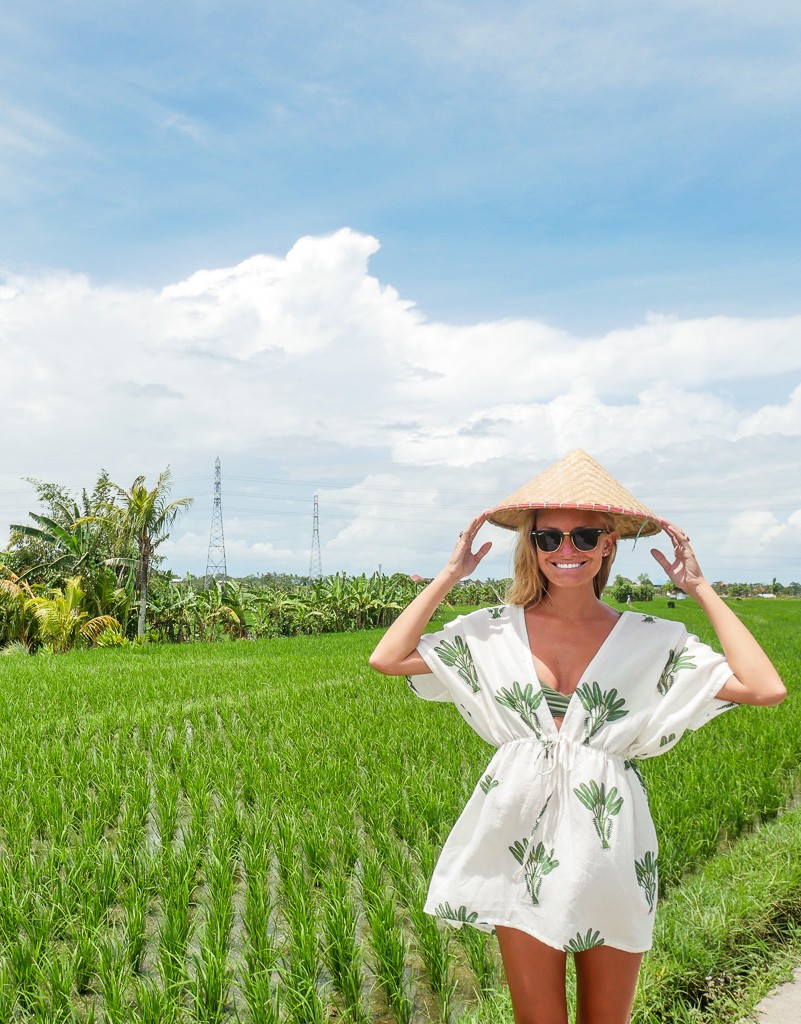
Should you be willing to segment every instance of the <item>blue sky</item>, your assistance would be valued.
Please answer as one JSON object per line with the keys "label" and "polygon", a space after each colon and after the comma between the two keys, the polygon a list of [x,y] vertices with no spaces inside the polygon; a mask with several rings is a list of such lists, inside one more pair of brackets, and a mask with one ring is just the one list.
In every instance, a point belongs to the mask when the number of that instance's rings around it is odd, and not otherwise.
{"label": "blue sky", "polygon": [[[801,547],[782,551],[777,571],[762,541],[793,538],[795,468],[787,470],[801,427],[798,344],[801,183],[801,6],[785,0],[754,5],[736,0],[501,2],[98,3],[33,4],[0,13],[0,264],[6,284],[0,319],[6,398],[18,411],[4,436],[25,435],[6,451],[0,519],[11,521],[25,511],[25,474],[82,485],[103,465],[118,477],[158,471],[168,460],[199,502],[174,553],[178,570],[201,568],[213,461],[266,496],[280,490],[272,481],[300,481],[300,508],[324,487],[341,502],[324,568],[432,570],[462,508],[431,482],[487,504],[578,443],[662,501],[687,486],[677,467],[691,455],[703,487],[677,510],[708,518],[711,499],[726,496],[709,537],[719,575],[801,576]],[[242,571],[307,563],[306,523],[274,510],[262,521],[256,511],[229,530]],[[442,531],[388,540],[345,514],[373,484],[374,521],[382,488],[409,492],[407,532],[414,529],[416,485],[442,510]],[[521,437],[518,452],[504,432],[547,422],[547,441]],[[482,434],[481,459],[452,454],[461,437]],[[511,350],[519,361],[474,382],[476,363],[503,361]],[[760,486],[744,497],[735,485],[756,458]],[[238,420],[244,410],[283,418],[281,429]],[[51,439],[65,416],[73,423],[57,451]],[[84,373],[61,362],[72,346]],[[710,486],[720,466],[732,481]],[[635,439],[620,424],[643,422]],[[664,485],[657,470],[679,475]]]}
{"label": "blue sky", "polygon": [[201,266],[230,264],[259,251],[285,252],[300,235],[328,233],[345,225],[378,236],[383,246],[373,270],[438,318],[533,315],[571,327],[605,327],[638,319],[650,309],[684,315],[793,312],[799,269],[801,13],[796,3],[636,2],[356,3],[303,1],[289,5],[257,3],[35,3],[3,16],[3,264],[60,266],[106,279],[164,284]]}

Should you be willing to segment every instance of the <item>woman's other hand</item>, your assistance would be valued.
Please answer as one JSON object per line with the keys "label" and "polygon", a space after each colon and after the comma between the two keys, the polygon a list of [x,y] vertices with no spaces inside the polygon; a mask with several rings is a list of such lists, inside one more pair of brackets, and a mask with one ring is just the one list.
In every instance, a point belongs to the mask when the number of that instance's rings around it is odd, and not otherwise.
{"label": "woman's other hand", "polygon": [[379,672],[388,675],[410,675],[427,673],[431,670],[416,649],[425,628],[441,601],[461,579],[470,576],[491,548],[491,542],[486,542],[474,554],[472,547],[477,533],[488,517],[486,511],[474,518],[465,530],[460,534],[453,552],[446,566],[414,599],[388,628],[370,658],[370,665]]}
{"label": "woman's other hand", "polygon": [[472,549],[477,533],[487,518],[487,512],[483,512],[473,519],[464,531],[460,534],[453,552],[445,568],[445,572],[458,581],[472,575],[478,565],[490,550],[493,542],[486,542],[474,553]]}
{"label": "woman's other hand", "polygon": [[706,582],[696,557],[691,547],[689,538],[683,530],[668,521],[662,521],[663,529],[672,540],[674,557],[672,562],[661,552],[657,549],[651,549],[651,554],[660,565],[674,585],[685,592],[692,593],[697,587]]}

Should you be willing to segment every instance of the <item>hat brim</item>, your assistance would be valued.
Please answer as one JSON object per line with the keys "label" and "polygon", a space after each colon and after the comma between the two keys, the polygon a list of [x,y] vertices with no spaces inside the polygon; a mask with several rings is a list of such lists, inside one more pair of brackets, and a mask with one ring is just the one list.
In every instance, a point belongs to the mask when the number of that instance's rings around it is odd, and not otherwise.
{"label": "hat brim", "polygon": [[660,520],[634,509],[594,502],[536,502],[504,503],[489,510],[487,517],[488,521],[502,528],[517,531],[525,525],[530,511],[540,509],[572,509],[604,513],[614,516],[616,536],[620,539],[629,539],[655,535],[662,531],[663,525]]}

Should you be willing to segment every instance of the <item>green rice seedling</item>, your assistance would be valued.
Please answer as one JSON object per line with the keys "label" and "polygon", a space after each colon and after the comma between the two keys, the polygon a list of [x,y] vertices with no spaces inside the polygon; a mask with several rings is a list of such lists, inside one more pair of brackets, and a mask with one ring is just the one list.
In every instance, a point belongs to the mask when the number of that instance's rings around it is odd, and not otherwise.
{"label": "green rice seedling", "polygon": [[330,837],[317,823],[311,822],[302,829],[300,835],[301,844],[303,849],[307,868],[313,884],[318,885],[323,875],[329,870],[331,853],[330,846]]}
{"label": "green rice seedling", "polygon": [[86,996],[91,990],[91,983],[98,969],[99,957],[99,950],[95,935],[86,931],[80,931],[75,942],[75,950],[73,964],[75,988],[79,996]]}
{"label": "green rice seedling", "polygon": [[12,974],[7,963],[0,961],[0,1020],[9,1022],[14,1019],[14,1010],[16,1002],[14,984]]}
{"label": "green rice seedling", "polygon": [[118,902],[121,876],[121,866],[113,850],[108,843],[102,841],[96,855],[96,861],[94,875],[94,899],[96,903],[98,916],[105,915],[110,907]]}
{"label": "green rice seedling", "polygon": [[346,876],[352,873],[362,853],[362,846],[360,834],[352,818],[352,809],[343,806],[336,816],[336,824],[332,827],[331,840],[331,847],[336,871]]}
{"label": "green rice seedling", "polygon": [[[42,984],[45,992],[45,1001],[48,1008],[49,1020],[68,1020],[73,1010],[74,953],[66,949],[61,949],[48,955],[44,960],[40,968]],[[0,1020],[10,1020],[11,1016],[4,1016],[0,1007]]]}
{"label": "green rice seedling", "polygon": [[190,919],[189,910],[192,887],[190,880],[184,875],[166,880],[166,887],[163,893],[162,917],[158,953],[159,968],[164,989],[168,991],[185,983],[187,978],[186,963],[186,955],[190,929]]}
{"label": "green rice seedling", "polygon": [[404,904],[409,905],[414,897],[418,883],[412,862],[408,854],[397,839],[390,834],[386,834],[376,843],[379,854],[388,871],[394,887],[400,899]]}
{"label": "green rice seedling", "polygon": [[178,780],[174,776],[165,773],[157,780],[156,791],[156,816],[158,825],[159,841],[163,850],[168,849],[175,837],[178,821],[179,787]]}
{"label": "green rice seedling", "polygon": [[287,926],[287,939],[280,971],[284,988],[284,1001],[288,1020],[295,1024],[321,1024],[327,1016],[319,988],[322,969],[316,931],[316,924],[312,895],[302,874],[298,873],[288,878],[284,888],[283,910]]}
{"label": "green rice seedling", "polygon": [[452,954],[450,948],[450,930],[440,929],[435,918],[423,911],[424,894],[421,892],[410,908],[410,916],[417,943],[417,947],[426,970],[429,982],[438,999],[443,1020],[449,1019],[456,985],[452,968]]}
{"label": "green rice seedling", "polygon": [[402,928],[397,920],[394,902],[385,892],[376,893],[368,914],[370,930],[369,941],[372,951],[371,966],[384,994],[389,1008],[398,1024],[407,1024],[411,1021],[413,1006],[409,991],[411,982],[407,978],[407,965],[409,950]]}
{"label": "green rice seedling", "polygon": [[328,1016],[319,990],[321,967],[313,920],[305,919],[298,916],[290,921],[290,935],[281,969],[284,991],[284,1002],[288,1020],[294,1024],[322,1024]]}
{"label": "green rice seedling", "polygon": [[275,836],[275,851],[279,876],[282,885],[290,884],[300,869],[300,863],[296,850],[296,834],[294,821],[285,816],[277,818]]}
{"label": "green rice seedling", "polygon": [[248,1012],[247,1019],[250,1024],[279,1024],[281,1017],[280,1001],[278,988],[274,985],[271,971],[248,971],[242,982],[242,991]]}
{"label": "green rice seedling", "polygon": [[103,999],[104,1020],[111,1024],[124,1024],[127,1019],[127,1008],[126,992],[130,978],[129,967],[126,957],[121,954],[112,940],[101,945],[100,950],[98,977]]}
{"label": "green rice seedling", "polygon": [[234,885],[234,861],[229,857],[231,841],[226,835],[216,835],[215,844],[224,856],[218,856],[215,851],[211,852],[206,864],[207,891],[205,928],[200,943],[200,953],[194,957],[195,973],[189,984],[189,989],[195,1018],[200,1021],[216,1024],[222,1020],[230,986],[231,970],[227,961],[228,942],[233,913],[232,900]]}
{"label": "green rice seedling", "polygon": [[335,989],[341,997],[343,1007],[353,1022],[366,1020],[362,998],[362,958],[361,949],[356,940],[357,918],[356,910],[346,881],[341,874],[328,876],[324,889],[322,905],[323,928],[325,936],[324,961]]}
{"label": "green rice seedling", "polygon": [[16,992],[19,1003],[26,1011],[33,1012],[41,995],[40,982],[40,968],[46,943],[46,936],[41,934],[31,938],[23,934],[8,947],[6,955],[12,986]]}
{"label": "green rice seedling", "polygon": [[271,920],[272,903],[267,872],[267,846],[261,841],[266,833],[265,822],[245,844],[243,855],[246,877],[246,888],[243,914],[246,942],[244,951],[245,967],[242,983],[242,992],[248,1011],[250,1021],[268,1024],[278,1024],[280,1017],[279,991],[272,978],[279,962],[279,951],[273,936]]}
{"label": "green rice seedling", "polygon": [[362,902],[366,912],[369,917],[384,896],[384,887],[381,863],[377,857],[366,853],[361,861],[361,892]]}
{"label": "green rice seedling", "polygon": [[194,976],[190,978],[188,988],[192,1005],[193,1019],[204,1024],[219,1024],[224,1019],[231,978],[231,969],[228,964],[226,951],[217,949],[202,939],[199,954],[193,957],[195,970]]}
{"label": "green rice seedling", "polygon": [[492,945],[495,940],[487,933],[469,926],[462,926],[457,933],[459,943],[465,952],[468,964],[475,978],[477,995],[482,1000],[487,1000],[492,996],[497,982],[495,966],[492,953]]}
{"label": "green rice seedling", "polygon": [[143,979],[135,984],[135,1005],[134,1018],[135,1024],[172,1024],[179,1019],[180,1009],[174,993],[163,991],[152,979]]}
{"label": "green rice seedling", "polygon": [[131,887],[126,894],[124,906],[125,912],[125,947],[129,965],[132,971],[137,972],[141,971],[147,943],[147,921],[148,899],[147,895],[143,890]]}

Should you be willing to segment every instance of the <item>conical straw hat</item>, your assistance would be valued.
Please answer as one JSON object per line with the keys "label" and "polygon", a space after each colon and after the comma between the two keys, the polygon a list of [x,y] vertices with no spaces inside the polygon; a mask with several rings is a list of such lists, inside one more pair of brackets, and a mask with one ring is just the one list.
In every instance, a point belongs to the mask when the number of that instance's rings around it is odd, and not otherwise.
{"label": "conical straw hat", "polygon": [[488,520],[496,525],[509,529],[517,529],[523,524],[527,510],[539,508],[567,508],[606,512],[615,516],[617,537],[624,538],[654,535],[662,529],[658,516],[638,500],[582,449],[576,449],[543,471],[488,512]]}

